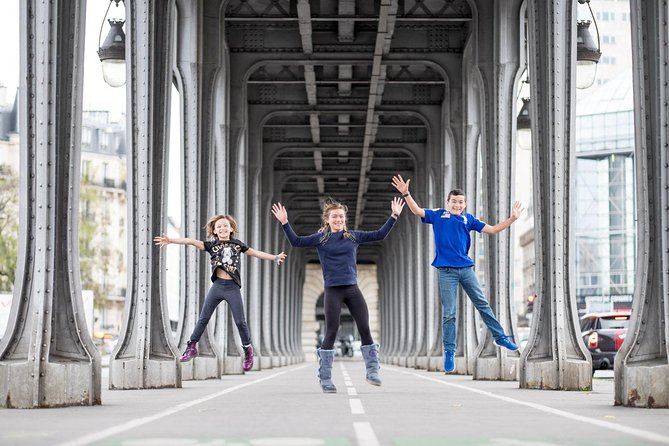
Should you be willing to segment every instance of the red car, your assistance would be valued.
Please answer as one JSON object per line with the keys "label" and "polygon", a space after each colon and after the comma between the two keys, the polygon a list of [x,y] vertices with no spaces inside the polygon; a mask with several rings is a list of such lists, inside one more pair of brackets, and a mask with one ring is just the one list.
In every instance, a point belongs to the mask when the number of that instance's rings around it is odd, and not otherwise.
{"label": "red car", "polygon": [[590,351],[592,358],[593,372],[598,369],[606,369],[613,368],[616,353],[620,348],[624,340],[627,330],[631,313],[631,310],[620,310],[620,311],[601,313],[590,313],[581,317],[580,322],[580,326],[583,338],[586,346]]}

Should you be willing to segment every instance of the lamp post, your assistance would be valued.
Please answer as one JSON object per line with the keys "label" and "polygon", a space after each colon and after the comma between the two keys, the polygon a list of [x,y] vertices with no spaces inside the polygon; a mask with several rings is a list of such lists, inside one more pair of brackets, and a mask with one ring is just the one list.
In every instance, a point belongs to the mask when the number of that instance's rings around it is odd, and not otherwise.
{"label": "lamp post", "polygon": [[590,0],[577,0],[581,4],[587,3],[589,9],[591,14],[597,35],[597,43],[595,44],[593,37],[589,30],[590,20],[577,21],[577,47],[576,88],[581,89],[588,88],[593,85],[596,76],[597,66],[601,56],[599,34],[597,24],[594,15],[590,6]]}
{"label": "lamp post", "polygon": [[[103,77],[106,83],[113,87],[119,87],[125,84],[126,80],[125,47],[125,35],[123,29],[124,20],[120,19],[108,19],[110,29],[103,43],[99,48],[98,53],[102,66]],[[121,0],[110,0],[109,6],[105,15],[106,19],[112,2],[116,2],[116,8]],[[102,31],[102,26],[101,24],[100,35]]]}

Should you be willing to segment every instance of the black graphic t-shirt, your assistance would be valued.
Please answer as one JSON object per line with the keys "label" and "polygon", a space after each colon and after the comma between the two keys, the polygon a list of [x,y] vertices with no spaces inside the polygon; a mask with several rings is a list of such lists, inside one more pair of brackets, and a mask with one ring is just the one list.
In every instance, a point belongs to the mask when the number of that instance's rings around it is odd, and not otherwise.
{"label": "black graphic t-shirt", "polygon": [[241,287],[240,264],[240,254],[245,252],[250,248],[238,239],[232,239],[230,240],[212,240],[204,241],[204,248],[210,254],[211,258],[212,274],[211,279],[213,283],[217,278],[216,269],[220,268],[231,276],[234,281]]}

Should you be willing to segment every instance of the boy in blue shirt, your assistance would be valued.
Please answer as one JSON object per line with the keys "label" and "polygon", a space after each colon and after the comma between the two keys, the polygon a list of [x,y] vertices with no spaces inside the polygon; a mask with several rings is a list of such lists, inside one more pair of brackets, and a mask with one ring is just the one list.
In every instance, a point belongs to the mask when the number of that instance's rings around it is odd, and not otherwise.
{"label": "boy in blue shirt", "polygon": [[471,244],[470,231],[474,230],[488,234],[496,234],[507,228],[518,219],[523,210],[522,204],[517,201],[513,205],[512,216],[502,222],[492,226],[477,219],[472,215],[465,212],[466,200],[464,192],[458,189],[452,190],[448,195],[446,209],[421,209],[409,193],[410,178],[405,182],[399,174],[392,178],[392,184],[402,195],[414,215],[421,217],[422,222],[433,226],[436,250],[436,256],[431,265],[438,268],[440,297],[443,308],[443,323],[444,369],[447,374],[455,370],[454,354],[456,347],[456,301],[458,284],[461,284],[466,293],[480,314],[482,319],[493,335],[495,344],[513,351],[518,350],[518,346],[505,334],[501,325],[495,316],[483,293],[474,270],[474,261],[467,255]]}

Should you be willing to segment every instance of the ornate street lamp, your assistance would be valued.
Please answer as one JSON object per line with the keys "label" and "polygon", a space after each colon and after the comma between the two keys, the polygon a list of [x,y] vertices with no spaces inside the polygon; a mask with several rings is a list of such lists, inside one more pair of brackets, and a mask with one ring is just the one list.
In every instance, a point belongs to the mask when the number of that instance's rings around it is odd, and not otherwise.
{"label": "ornate street lamp", "polygon": [[596,76],[597,66],[601,56],[600,45],[600,37],[596,21],[590,5],[590,0],[577,0],[581,4],[587,3],[589,9],[591,14],[597,35],[597,43],[595,44],[593,37],[589,30],[591,22],[585,20],[577,22],[577,48],[576,87],[580,89],[589,88],[594,82]]}
{"label": "ornate street lamp", "polygon": [[[125,47],[125,35],[123,29],[124,20],[111,18],[108,22],[111,28],[103,43],[99,48],[98,53],[102,66],[103,77],[106,83],[113,87],[119,87],[125,84],[126,80]],[[110,0],[108,8],[100,28],[100,37],[102,32],[102,27],[107,16],[112,2],[116,2],[116,8],[122,0]]]}

